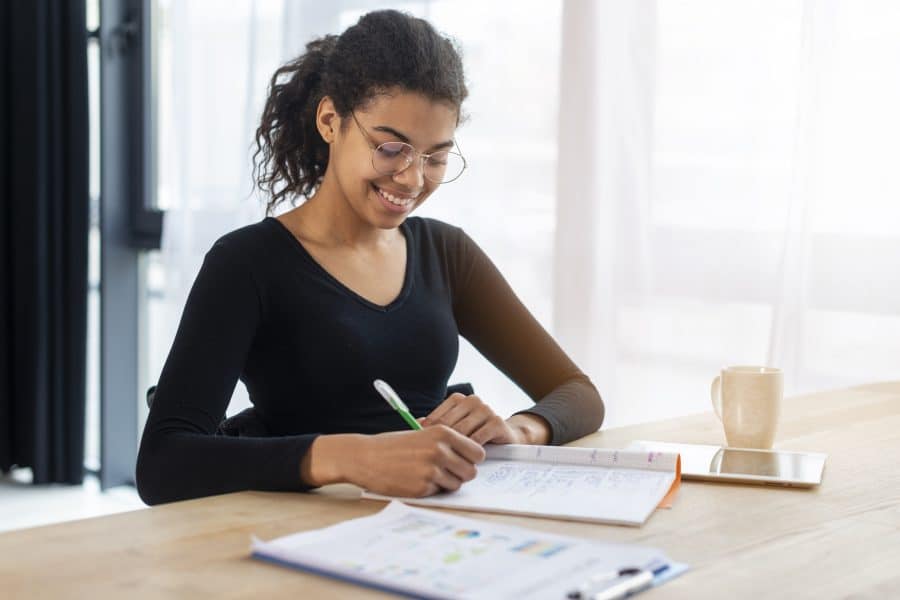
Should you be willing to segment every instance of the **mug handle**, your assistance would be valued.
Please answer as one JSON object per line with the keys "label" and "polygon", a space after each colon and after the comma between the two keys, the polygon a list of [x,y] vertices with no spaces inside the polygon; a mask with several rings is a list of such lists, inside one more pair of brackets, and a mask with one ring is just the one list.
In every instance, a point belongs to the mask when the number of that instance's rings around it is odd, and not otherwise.
{"label": "mug handle", "polygon": [[722,420],[721,395],[721,376],[716,376],[713,381],[711,387],[711,394],[712,404],[716,414],[720,421]]}

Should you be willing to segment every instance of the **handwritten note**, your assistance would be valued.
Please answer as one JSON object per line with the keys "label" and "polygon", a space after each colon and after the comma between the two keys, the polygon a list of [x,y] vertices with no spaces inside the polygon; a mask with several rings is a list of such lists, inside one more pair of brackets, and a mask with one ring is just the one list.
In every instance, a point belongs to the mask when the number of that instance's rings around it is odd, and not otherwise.
{"label": "handwritten note", "polygon": [[[403,501],[415,504],[495,512],[513,513],[566,519],[639,525],[643,523],[668,493],[677,480],[677,456],[659,453],[537,446],[496,446],[489,449],[487,461],[478,466],[478,476],[455,492],[417,499],[408,498]],[[372,494],[365,497],[384,498]]]}

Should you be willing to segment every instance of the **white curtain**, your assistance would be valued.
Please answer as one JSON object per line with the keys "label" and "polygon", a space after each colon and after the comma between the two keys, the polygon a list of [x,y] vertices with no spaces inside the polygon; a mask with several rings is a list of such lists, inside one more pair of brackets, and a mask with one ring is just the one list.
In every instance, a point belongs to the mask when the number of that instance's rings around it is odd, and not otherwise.
{"label": "white curtain", "polygon": [[554,326],[559,338],[597,382],[608,403],[608,425],[638,422],[709,409],[709,381],[724,364],[770,364],[786,369],[787,394],[875,380],[900,378],[900,185],[897,175],[897,144],[900,139],[900,6],[892,2],[813,1],[723,2],[713,0],[620,2],[575,0],[564,3],[555,266]]}
{"label": "white curtain", "polygon": [[[251,1],[229,3],[227,14],[217,2],[158,0],[157,77],[160,200],[167,212],[162,252],[150,260],[145,374],[148,385],[159,375],[189,288],[207,248],[224,232],[263,218],[262,200],[251,194],[249,151],[270,75],[279,64],[297,55],[310,38],[341,30],[373,7],[396,7],[424,17],[462,43],[470,88],[469,119],[457,136],[471,166],[462,179],[439,190],[421,212],[462,226],[484,247],[534,313],[597,384],[608,405],[606,427],[708,410],[708,380],[725,364],[770,364],[786,368],[788,394],[900,376],[900,183],[896,169],[900,122],[900,5],[891,1],[771,0],[765,2],[568,0],[506,3],[453,0],[414,3]],[[469,382],[503,414],[528,404],[523,394],[464,343],[454,380]],[[229,414],[249,403],[240,385]]]}

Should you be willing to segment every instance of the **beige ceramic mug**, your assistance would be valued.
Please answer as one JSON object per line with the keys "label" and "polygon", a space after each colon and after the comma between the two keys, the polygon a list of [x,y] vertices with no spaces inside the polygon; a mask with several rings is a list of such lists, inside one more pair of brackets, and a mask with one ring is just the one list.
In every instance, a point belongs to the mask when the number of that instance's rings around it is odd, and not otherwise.
{"label": "beige ceramic mug", "polygon": [[760,366],[731,366],[723,368],[720,374],[713,380],[711,389],[712,403],[718,417],[722,421],[728,446],[735,447],[768,449],[772,447],[774,441],[780,414],[783,391],[783,374],[780,369]]}

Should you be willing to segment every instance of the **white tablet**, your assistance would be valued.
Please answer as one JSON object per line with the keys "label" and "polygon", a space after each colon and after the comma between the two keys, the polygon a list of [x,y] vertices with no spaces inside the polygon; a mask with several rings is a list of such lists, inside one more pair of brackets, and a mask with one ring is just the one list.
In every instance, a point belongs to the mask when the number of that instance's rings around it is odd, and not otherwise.
{"label": "white tablet", "polygon": [[786,486],[809,487],[820,485],[827,455],[820,453],[735,448],[710,445],[687,444],[645,441],[634,441],[629,447],[664,452],[676,452],[681,455],[682,479],[688,479],[782,485]]}

